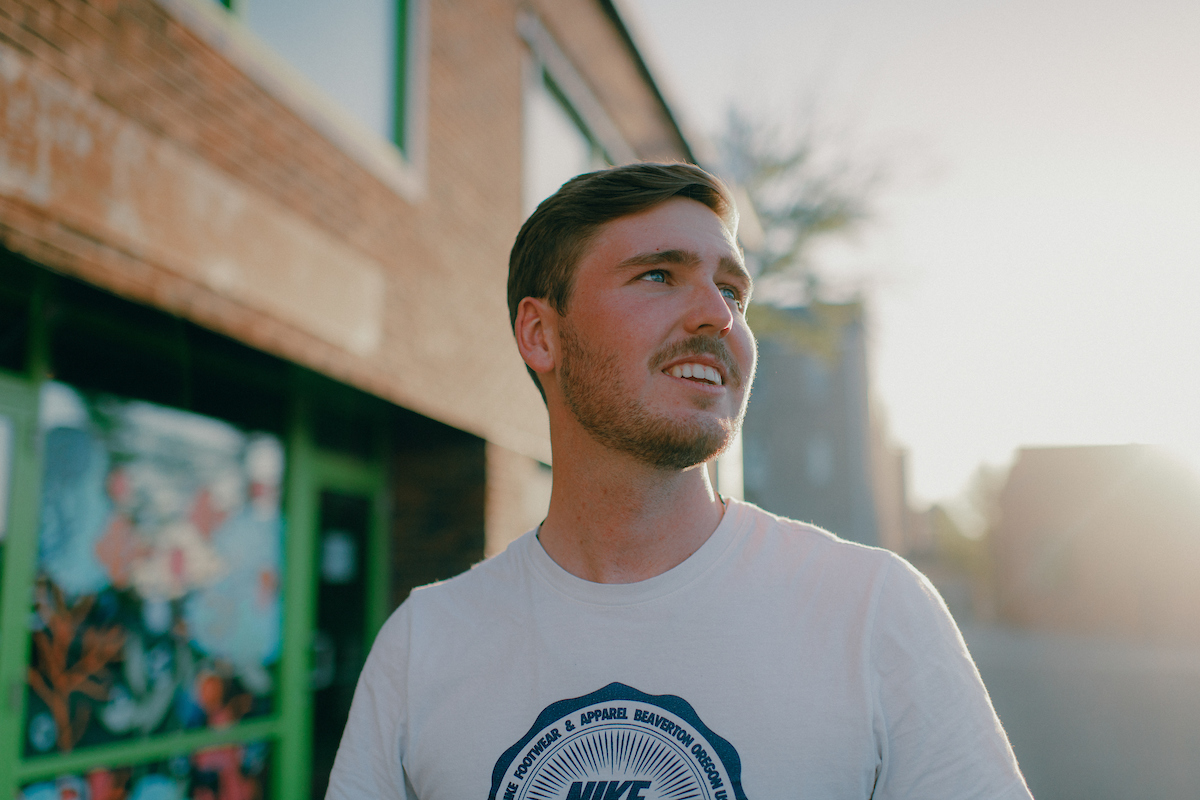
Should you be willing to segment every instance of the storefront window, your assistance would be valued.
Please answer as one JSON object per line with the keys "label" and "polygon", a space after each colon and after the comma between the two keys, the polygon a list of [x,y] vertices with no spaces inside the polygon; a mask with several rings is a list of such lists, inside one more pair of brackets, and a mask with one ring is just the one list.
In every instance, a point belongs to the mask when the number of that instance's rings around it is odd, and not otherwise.
{"label": "storefront window", "polygon": [[82,393],[59,382],[43,386],[40,404],[43,473],[38,556],[24,748],[26,755],[63,753],[95,745],[180,730],[226,727],[274,708],[281,633],[280,579],[282,560],[280,493],[284,462],[282,443],[274,435],[244,432],[219,420],[148,403]]}

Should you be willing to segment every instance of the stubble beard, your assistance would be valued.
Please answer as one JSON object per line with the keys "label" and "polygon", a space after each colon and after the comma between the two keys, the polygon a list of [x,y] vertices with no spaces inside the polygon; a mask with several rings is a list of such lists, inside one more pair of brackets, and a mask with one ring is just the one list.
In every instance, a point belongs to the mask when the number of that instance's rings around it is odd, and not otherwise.
{"label": "stubble beard", "polygon": [[[677,419],[653,413],[627,389],[620,379],[616,354],[593,351],[574,333],[568,323],[559,327],[562,358],[560,366],[561,386],[566,404],[582,427],[600,444],[632,456],[648,466],[665,471],[680,471],[708,461],[727,449],[740,427],[745,408],[744,404],[734,420],[700,419]],[[699,410],[705,410],[716,402],[716,398],[701,398],[696,405]]]}

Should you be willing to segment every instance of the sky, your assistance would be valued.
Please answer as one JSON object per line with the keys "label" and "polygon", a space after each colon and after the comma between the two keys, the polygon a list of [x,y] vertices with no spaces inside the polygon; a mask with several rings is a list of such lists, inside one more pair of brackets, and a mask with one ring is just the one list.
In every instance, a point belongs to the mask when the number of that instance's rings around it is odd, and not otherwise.
{"label": "sky", "polygon": [[1019,446],[1141,442],[1166,445],[1200,471],[1200,7],[1194,0],[907,0],[741,0],[628,0],[622,3],[657,79],[687,126],[710,138],[720,130],[731,103],[785,127],[815,120],[835,154],[883,165],[888,176],[875,197],[876,218],[851,240],[825,243],[816,257],[836,285],[865,293],[870,307],[872,389],[885,410],[894,440],[909,450],[910,490],[917,503],[953,497],[981,463],[1005,466]]}

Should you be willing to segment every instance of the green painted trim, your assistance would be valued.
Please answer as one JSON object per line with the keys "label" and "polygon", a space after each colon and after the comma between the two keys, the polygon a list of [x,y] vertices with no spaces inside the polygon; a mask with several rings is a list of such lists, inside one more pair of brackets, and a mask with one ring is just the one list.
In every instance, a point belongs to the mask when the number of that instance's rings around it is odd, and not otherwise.
{"label": "green painted trim", "polygon": [[37,382],[0,376],[0,412],[12,418],[14,426],[13,459],[10,488],[9,517],[4,546],[3,576],[0,580],[0,717],[0,797],[16,797],[17,769],[23,738],[26,696],[26,674],[30,642],[28,622],[32,607],[33,582],[37,556],[37,524],[39,509],[41,470],[40,450],[37,434]]}
{"label": "green painted trim", "polygon": [[339,454],[335,454],[324,451],[313,451],[312,456],[311,473],[314,487],[318,490],[325,489],[344,492],[372,494],[380,490],[384,481],[379,465]]}
{"label": "green painted trim", "polygon": [[395,79],[393,127],[393,141],[404,156],[409,156],[408,118],[409,81],[413,72],[409,60],[411,50],[409,41],[410,29],[410,18],[413,3],[408,0],[395,0],[396,17],[395,40]]}
{"label": "green painted trim", "polygon": [[281,721],[283,725],[278,757],[275,761],[274,797],[303,798],[309,796],[311,779],[309,764],[311,749],[312,712],[311,703],[311,646],[315,624],[314,573],[315,569],[316,497],[311,490],[313,451],[307,431],[308,411],[304,381],[299,379],[295,391],[292,426],[289,434],[285,505],[286,513],[283,642],[280,695]]}
{"label": "green painted trim", "polygon": [[38,757],[20,764],[16,770],[20,783],[86,770],[96,766],[130,766],[190,753],[210,747],[230,743],[276,739],[280,732],[280,720],[272,718],[267,720],[256,720],[221,729],[207,729],[158,735],[132,741],[98,746],[70,754]]}

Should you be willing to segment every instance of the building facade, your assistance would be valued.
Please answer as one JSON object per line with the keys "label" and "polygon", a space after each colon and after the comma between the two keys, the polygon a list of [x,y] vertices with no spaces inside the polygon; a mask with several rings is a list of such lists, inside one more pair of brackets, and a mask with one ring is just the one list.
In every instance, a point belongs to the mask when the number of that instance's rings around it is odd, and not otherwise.
{"label": "building facade", "polygon": [[374,633],[412,586],[459,572],[538,521],[548,498],[550,454],[544,409],[510,339],[504,292],[508,250],[525,213],[569,176],[591,166],[641,159],[690,160],[693,155],[617,7],[602,0],[384,0],[347,4],[194,0],[0,0],[0,684],[0,795],[28,798],[237,798],[321,796],[358,671]]}
{"label": "building facade", "polygon": [[905,555],[910,548],[906,535],[908,516],[903,457],[887,440],[882,420],[872,401],[869,388],[865,315],[863,304],[814,302],[802,307],[752,306],[749,316],[759,341],[759,365],[743,431],[745,497],[771,512],[816,524],[842,537],[865,544],[887,547]]}
{"label": "building facade", "polygon": [[1200,646],[1200,627],[1195,624],[1200,595],[1195,576],[1200,560],[1200,479],[1187,467],[1159,449],[1145,445],[1020,448],[1000,498],[999,524],[990,539],[998,611],[1001,619],[1014,627],[1047,632],[1089,635],[1168,645]]}

